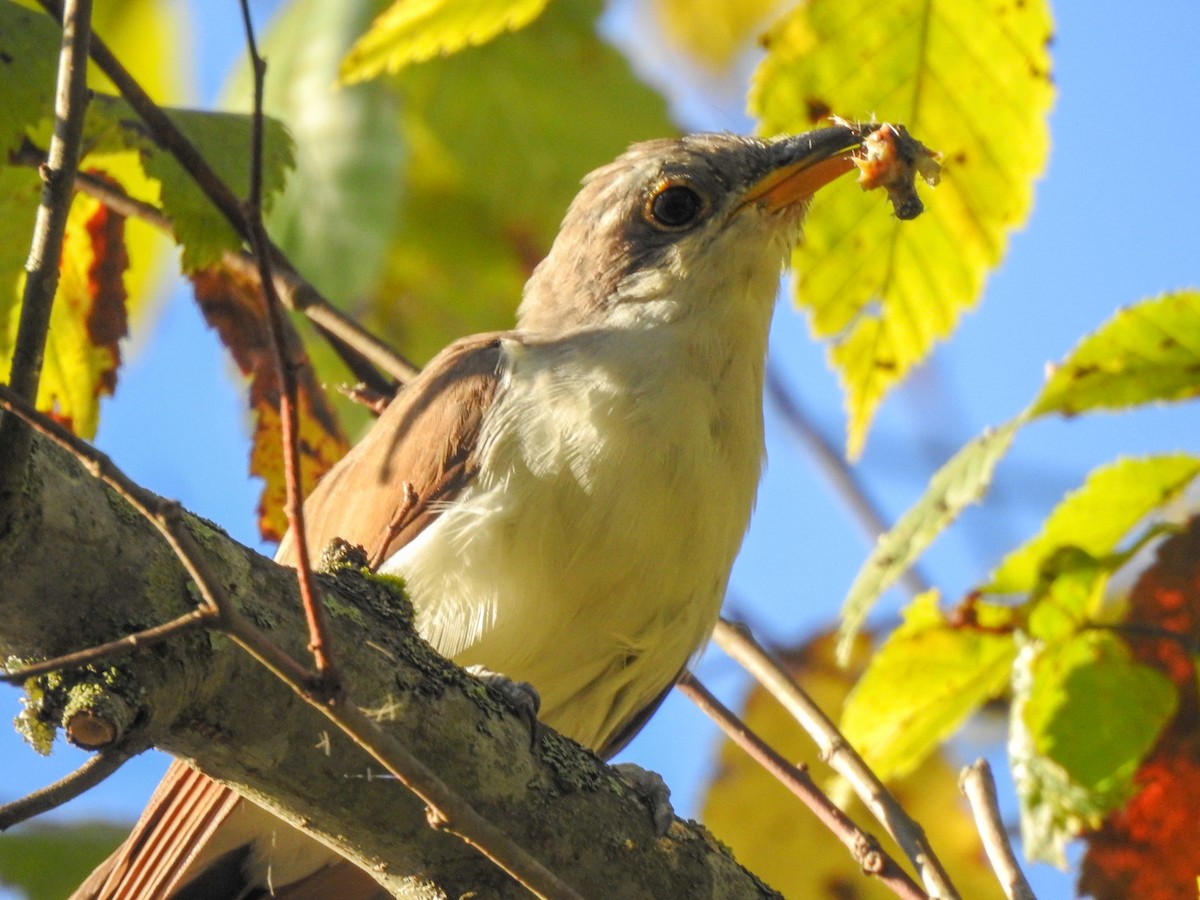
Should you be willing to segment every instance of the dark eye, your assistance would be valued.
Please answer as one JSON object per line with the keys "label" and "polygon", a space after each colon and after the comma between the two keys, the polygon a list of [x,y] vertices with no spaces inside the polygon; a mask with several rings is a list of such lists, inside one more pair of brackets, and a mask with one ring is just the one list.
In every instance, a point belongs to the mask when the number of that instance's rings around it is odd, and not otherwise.
{"label": "dark eye", "polygon": [[647,211],[653,223],[668,229],[681,229],[694,223],[705,210],[705,201],[694,189],[686,185],[676,184],[668,184],[659,188],[651,198],[647,206]]}

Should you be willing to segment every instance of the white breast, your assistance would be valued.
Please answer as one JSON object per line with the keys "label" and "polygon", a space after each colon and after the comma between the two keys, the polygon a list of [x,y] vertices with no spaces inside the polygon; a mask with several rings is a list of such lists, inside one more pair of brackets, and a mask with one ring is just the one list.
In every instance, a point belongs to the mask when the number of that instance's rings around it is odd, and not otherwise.
{"label": "white breast", "polygon": [[381,568],[404,576],[418,610],[418,627],[437,649],[465,665],[479,664],[539,688],[543,720],[587,745],[598,747],[667,685],[708,637],[718,613],[732,563],[748,523],[763,458],[761,391],[767,313],[760,304],[732,329],[680,328],[627,332],[593,331],[556,342],[506,345],[507,376],[483,425],[480,476],[431,526]]}

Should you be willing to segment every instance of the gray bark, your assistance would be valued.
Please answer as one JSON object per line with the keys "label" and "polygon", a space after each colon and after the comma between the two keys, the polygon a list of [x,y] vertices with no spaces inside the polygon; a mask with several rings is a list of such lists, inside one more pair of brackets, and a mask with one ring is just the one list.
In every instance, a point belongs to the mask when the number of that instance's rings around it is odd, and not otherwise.
{"label": "gray bark", "polygon": [[[490,690],[433,652],[412,630],[408,606],[392,585],[348,567],[320,577],[348,695],[361,708],[380,711],[380,723],[480,811],[584,896],[674,898],[775,896],[699,826],[676,820],[665,838],[657,838],[644,802],[595,756],[550,731],[532,747],[528,729]],[[421,802],[395,781],[365,777],[379,767],[275,676],[220,634],[195,632],[87,668],[37,679],[33,687],[42,719],[53,726],[82,706],[130,724],[123,740],[156,746],[192,763],[371,870],[392,892],[409,896],[524,896],[524,891],[459,839],[428,827]],[[37,436],[21,488],[0,511],[0,652],[14,662],[43,659],[110,640],[171,619],[195,607],[196,590],[155,528],[63,451]],[[306,637],[293,573],[233,541],[212,524],[190,516],[187,523],[238,606],[280,645],[303,660]]]}

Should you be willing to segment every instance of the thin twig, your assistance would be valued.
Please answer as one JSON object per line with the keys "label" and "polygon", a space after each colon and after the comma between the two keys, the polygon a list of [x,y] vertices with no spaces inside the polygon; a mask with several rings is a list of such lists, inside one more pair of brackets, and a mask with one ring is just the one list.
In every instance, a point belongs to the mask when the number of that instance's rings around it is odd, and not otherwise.
{"label": "thin twig", "polygon": [[[887,524],[867,489],[856,476],[844,458],[813,423],[797,397],[787,386],[774,366],[767,365],[765,385],[767,399],[773,404],[794,436],[812,455],[825,476],[846,505],[864,533],[872,542],[888,531]],[[928,590],[928,585],[916,569],[909,569],[900,578],[911,594],[916,595]]]}
{"label": "thin twig", "polygon": [[[92,0],[68,0],[58,18],[63,27],[54,105],[55,123],[45,163],[39,168],[44,182],[25,268],[27,272],[8,383],[20,398],[36,402],[53,302],[57,288],[61,255],[81,149],[84,120],[89,98],[86,77],[91,28]],[[32,433],[11,415],[0,420],[0,496],[15,488],[31,447]]]}
{"label": "thin twig", "polygon": [[894,797],[841,734],[834,724],[779,663],[744,630],[721,619],[714,630],[714,641],[778,700],[814,740],[823,759],[850,783],[856,794],[899,845],[916,868],[930,896],[949,900],[959,897],[944,868],[930,846],[920,825],[909,817]]}
{"label": "thin twig", "polygon": [[[250,231],[238,198],[219,177],[192,143],[146,93],[101,39],[95,37],[91,43],[91,57],[142,119],[158,145],[173,156],[243,240],[250,241]],[[362,379],[362,366],[373,366],[400,383],[410,381],[417,367],[337,309],[312,286],[307,284],[306,290],[293,293],[296,310],[304,313],[315,323],[341,340],[343,345],[360,356],[356,367],[349,366],[361,380],[367,380],[377,389],[386,389],[387,382],[384,378]],[[294,266],[277,246],[269,244],[272,265],[278,270],[287,271],[300,278]],[[61,20],[59,0],[37,0],[44,9]]]}
{"label": "thin twig", "polygon": [[315,588],[308,548],[300,470],[299,427],[296,369],[286,350],[282,307],[274,286],[268,241],[262,219],[263,107],[266,62],[259,54],[247,0],[239,0],[253,76],[252,144],[249,194],[245,208],[251,244],[258,262],[259,278],[264,291],[272,357],[279,384],[279,414],[286,489],[285,511],[297,553],[296,569],[302,603],[309,634],[309,646],[322,690],[333,695],[341,688],[333,658],[329,624],[325,608]]}
{"label": "thin twig", "polygon": [[928,897],[898,864],[878,844],[874,838],[862,830],[820,790],[806,771],[790,763],[752,731],[744,722],[725,706],[690,673],[685,673],[678,683],[677,687],[722,728],[724,732],[759,764],[800,799],[847,848],[865,873],[876,877],[899,897],[917,900]]}
{"label": "thin twig", "polygon": [[103,781],[117,771],[127,760],[141,751],[145,747],[134,749],[130,745],[102,750],[94,754],[77,769],[55,782],[0,807],[0,833],[17,824],[56,808],[77,797]]}
{"label": "thin twig", "polygon": [[114,655],[132,652],[138,649],[154,645],[177,635],[217,624],[216,611],[206,606],[185,613],[170,621],[103,644],[95,645],[85,649],[28,665],[16,670],[0,670],[0,682],[20,684],[29,679],[57,670],[78,668]]}
{"label": "thin twig", "polygon": [[1000,814],[995,783],[989,764],[983,759],[978,759],[975,763],[963,769],[960,779],[960,789],[969,802],[986,854],[1008,900],[1036,900],[1035,894],[1024,876],[1011,846]]}
{"label": "thin twig", "polygon": [[378,728],[377,724],[350,702],[314,696],[311,690],[313,675],[267,637],[233,605],[183,521],[178,504],[159,498],[130,480],[106,456],[25,403],[0,384],[0,406],[18,416],[74,455],[88,471],[105,483],[158,528],[196,586],[206,606],[219,610],[214,626],[285,682],[297,695],[323,713],[392,775],[431,808],[430,821],[457,835],[535,893],[552,900],[578,900],[578,895],[520,846],[484,818],[400,744]]}

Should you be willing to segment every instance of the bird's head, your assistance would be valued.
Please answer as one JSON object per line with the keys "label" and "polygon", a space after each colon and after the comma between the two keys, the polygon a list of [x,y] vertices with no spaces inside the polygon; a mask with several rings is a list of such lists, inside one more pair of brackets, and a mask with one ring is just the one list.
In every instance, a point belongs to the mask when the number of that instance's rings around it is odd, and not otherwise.
{"label": "bird's head", "polygon": [[728,134],[701,134],[637,144],[612,163],[591,173],[567,213],[551,251],[529,279],[519,314],[521,329],[550,333],[589,327],[674,321],[714,304],[730,304],[748,293],[768,304],[773,299],[782,265],[797,238],[804,211],[816,190],[854,166],[849,157],[862,140],[851,128],[833,127],[770,141]]}

